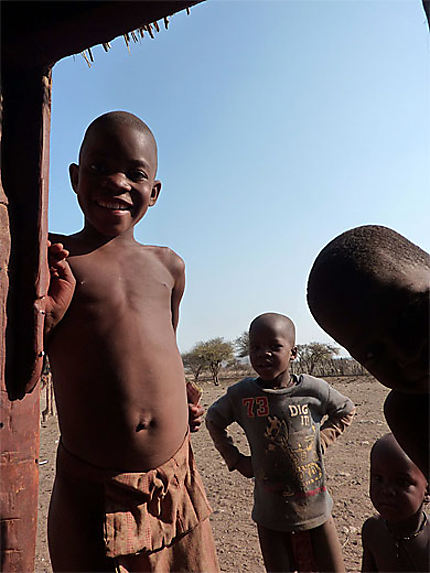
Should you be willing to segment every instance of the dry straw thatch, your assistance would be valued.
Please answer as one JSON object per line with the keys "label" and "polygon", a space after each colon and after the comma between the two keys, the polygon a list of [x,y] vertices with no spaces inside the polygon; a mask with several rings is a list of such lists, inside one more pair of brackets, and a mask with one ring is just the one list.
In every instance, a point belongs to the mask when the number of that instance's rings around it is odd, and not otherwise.
{"label": "dry straw thatch", "polygon": [[[158,21],[154,21],[122,35],[128,50],[130,51],[130,42],[138,43],[144,38],[145,32],[149,35],[151,39],[155,38],[154,32],[160,32],[160,27]],[[81,54],[90,68],[94,61],[94,57],[91,48],[86,48]],[[165,29],[168,29],[171,16],[165,16],[163,19]],[[102,43],[103,48],[107,53],[111,47],[110,42]],[[190,15],[190,7],[185,8],[187,14]]]}

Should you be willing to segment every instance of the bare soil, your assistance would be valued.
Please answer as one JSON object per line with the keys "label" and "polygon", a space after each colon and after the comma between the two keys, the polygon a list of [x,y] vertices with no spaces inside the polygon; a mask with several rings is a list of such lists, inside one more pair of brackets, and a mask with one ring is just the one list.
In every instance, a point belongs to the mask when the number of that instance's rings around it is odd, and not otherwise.
{"label": "bare soil", "polygon": [[[352,425],[326,453],[325,460],[328,487],[334,500],[333,514],[344,553],[347,572],[356,572],[360,570],[361,560],[361,547],[360,530],[365,519],[374,513],[368,495],[368,473],[370,448],[374,441],[389,430],[383,415],[383,403],[388,391],[371,377],[348,377],[344,378],[327,378],[328,382],[342,393],[350,397],[357,406],[357,415]],[[212,443],[206,429],[202,429],[192,437],[195,455],[213,510],[211,519],[220,563],[221,571],[229,573],[248,572],[255,573],[264,572],[258,541],[256,528],[250,517],[253,495],[253,483],[236,472],[229,472]],[[51,573],[47,543],[46,526],[47,512],[55,468],[55,453],[59,435],[56,417],[50,417],[41,428],[39,520],[35,573]],[[223,380],[218,387],[209,382],[204,383],[203,403],[206,408],[224,392],[227,386],[234,381]],[[247,444],[240,427],[233,425],[230,431],[239,445],[247,452]]]}

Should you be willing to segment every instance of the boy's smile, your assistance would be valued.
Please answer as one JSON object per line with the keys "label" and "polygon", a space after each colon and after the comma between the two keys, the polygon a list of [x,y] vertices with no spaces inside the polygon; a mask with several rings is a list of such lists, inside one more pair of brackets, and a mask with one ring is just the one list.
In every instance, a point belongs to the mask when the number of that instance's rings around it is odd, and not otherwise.
{"label": "boy's smile", "polygon": [[133,227],[143,217],[150,206],[154,205],[160,192],[161,184],[154,179],[157,165],[156,150],[152,140],[146,133],[124,124],[113,124],[96,129],[90,133],[82,149],[79,166],[72,164],[69,169],[73,188],[77,194],[79,203],[85,216],[85,228],[94,230],[103,236],[114,237],[127,232],[133,232]]}

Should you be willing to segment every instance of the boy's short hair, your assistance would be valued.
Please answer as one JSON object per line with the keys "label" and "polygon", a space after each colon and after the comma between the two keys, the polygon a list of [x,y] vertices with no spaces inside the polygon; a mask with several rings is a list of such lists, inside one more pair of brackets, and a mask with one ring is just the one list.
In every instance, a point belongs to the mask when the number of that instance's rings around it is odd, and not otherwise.
{"label": "boy's short hair", "polygon": [[275,322],[282,324],[291,336],[291,342],[295,345],[295,336],[296,338],[295,326],[293,322],[290,318],[285,315],[277,313],[270,312],[264,313],[258,316],[251,321],[249,328],[249,333],[255,325],[259,323],[265,323],[267,324]]}
{"label": "boy's short hair", "polygon": [[357,274],[364,285],[369,285],[376,281],[405,274],[415,267],[430,270],[430,255],[403,236],[388,227],[373,225],[366,225],[346,231],[327,244],[318,255],[313,265],[309,276],[307,298],[312,315],[321,303],[320,294],[322,289],[326,295],[331,291],[333,298],[348,287],[349,283],[356,286]]}
{"label": "boy's short hair", "polygon": [[81,160],[82,152],[90,134],[96,129],[114,125],[115,124],[120,124],[129,126],[131,128],[141,132],[150,137],[153,143],[155,151],[155,157],[157,157],[157,146],[155,138],[151,130],[145,122],[135,115],[125,111],[112,111],[101,115],[92,121],[86,129],[79,153],[79,160]]}

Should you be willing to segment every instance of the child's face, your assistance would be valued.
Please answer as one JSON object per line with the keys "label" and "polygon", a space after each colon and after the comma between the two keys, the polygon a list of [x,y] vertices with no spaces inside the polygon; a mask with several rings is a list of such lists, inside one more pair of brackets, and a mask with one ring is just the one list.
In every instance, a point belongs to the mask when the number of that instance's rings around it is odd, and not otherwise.
{"label": "child's face", "polygon": [[275,386],[279,386],[288,385],[289,379],[289,372],[290,362],[296,357],[297,351],[291,334],[282,323],[274,323],[270,325],[266,324],[256,324],[251,330],[249,334],[249,355],[252,366],[262,380],[269,382],[273,381]]}
{"label": "child's face", "polygon": [[364,292],[357,281],[356,293],[351,293],[348,304],[338,306],[327,330],[341,345],[348,349],[352,357],[359,361],[376,379],[386,386],[407,393],[429,393],[429,301],[428,286],[430,278],[424,276],[414,284],[404,279],[382,284],[377,282],[368,292]]}
{"label": "child's face", "polygon": [[155,205],[162,184],[155,180],[156,164],[156,151],[152,140],[147,134],[127,125],[115,124],[111,126],[96,128],[90,133],[82,151],[79,166],[72,164],[70,168],[71,182],[85,217],[85,225],[95,230],[103,236],[114,237],[131,230],[145,214],[149,206]]}
{"label": "child's face", "polygon": [[397,445],[381,444],[376,446],[376,450],[372,451],[371,457],[370,480],[370,495],[372,503],[383,519],[393,523],[405,520],[417,513],[422,505],[426,494],[427,482],[423,474],[418,468]]}

